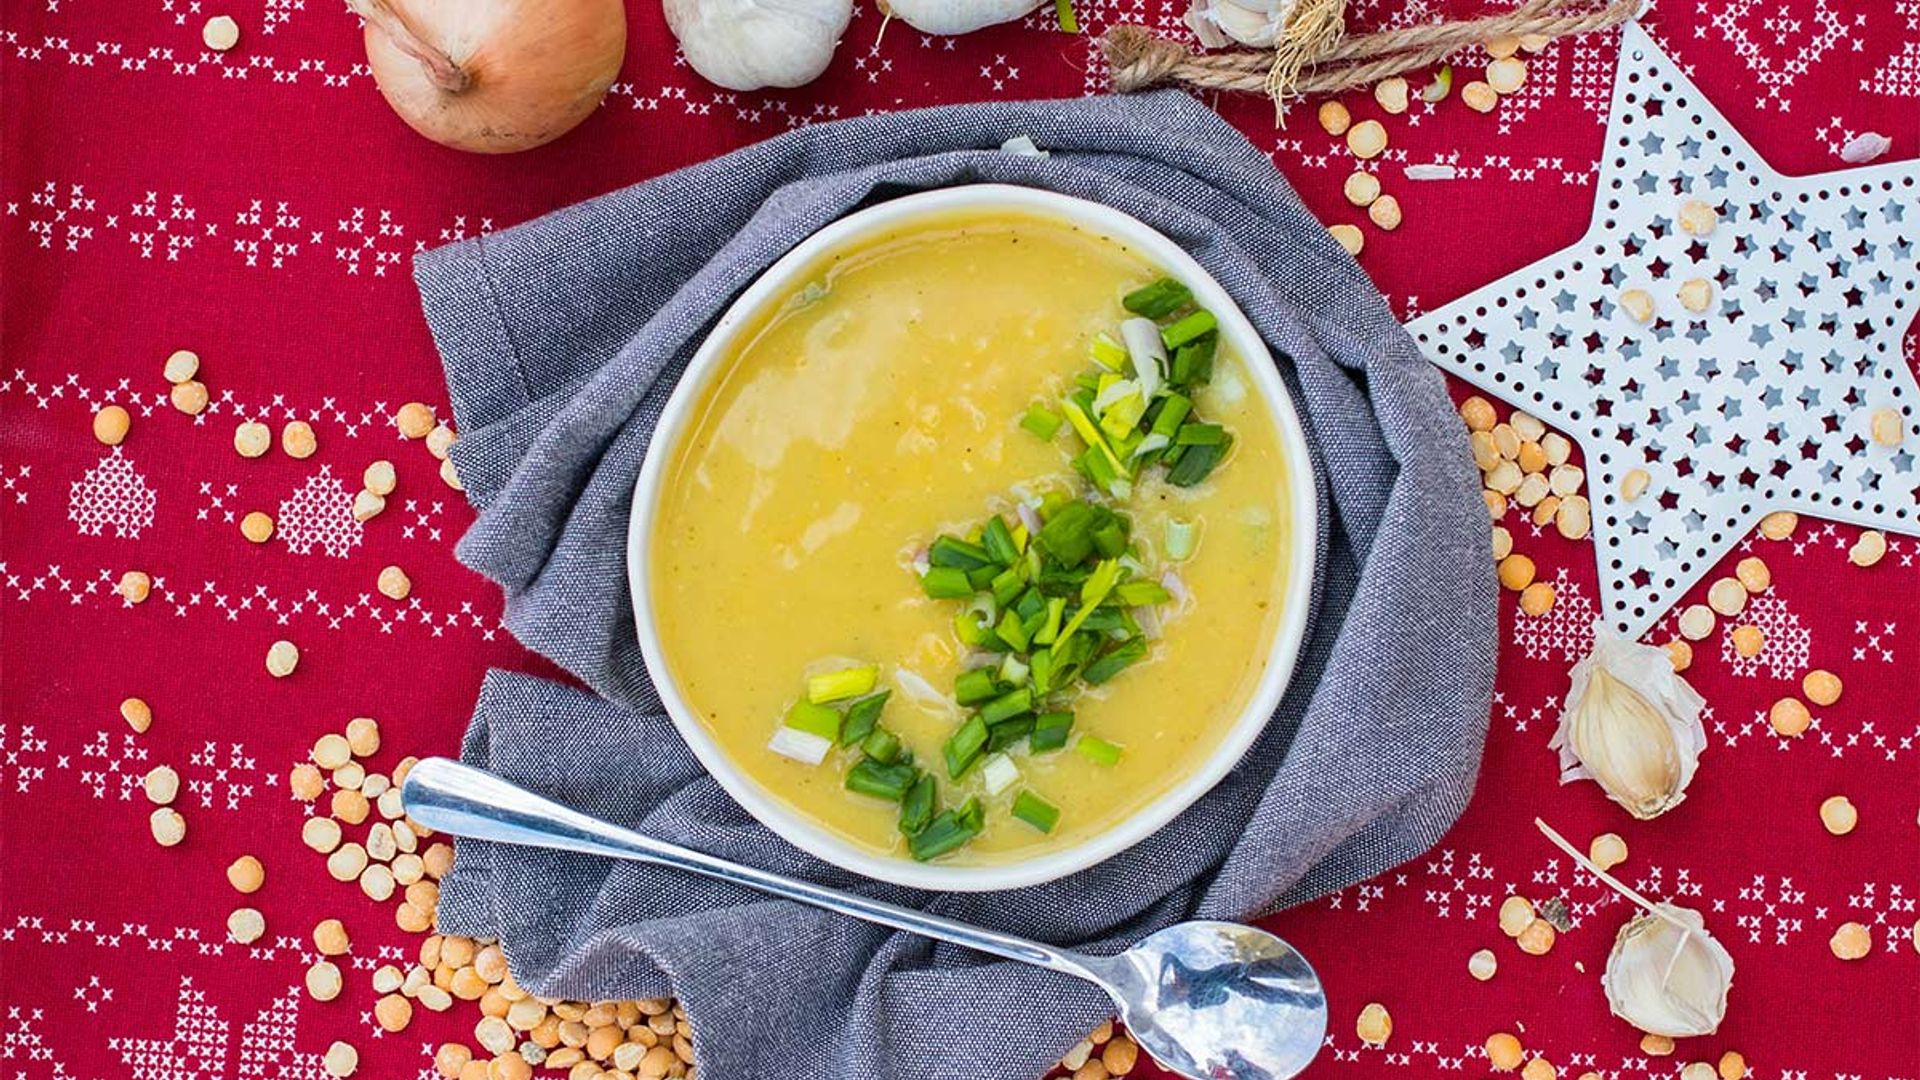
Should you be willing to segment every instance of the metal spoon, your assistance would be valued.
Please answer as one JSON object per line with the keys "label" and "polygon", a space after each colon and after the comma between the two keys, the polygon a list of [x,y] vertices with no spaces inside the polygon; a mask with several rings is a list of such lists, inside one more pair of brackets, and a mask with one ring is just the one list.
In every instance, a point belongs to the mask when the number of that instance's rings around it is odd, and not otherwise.
{"label": "metal spoon", "polygon": [[434,829],[497,842],[570,851],[664,865],[742,885],[796,901],[1086,979],[1108,992],[1132,1036],[1160,1064],[1195,1080],[1286,1080],[1299,1074],[1321,1048],[1328,1010],[1319,978],[1299,952],[1283,940],[1249,925],[1197,920],[1166,927],[1113,957],[1086,955],[734,863],[613,826],[532,793],[491,774],[439,757],[417,763],[405,780],[403,798],[408,816]]}

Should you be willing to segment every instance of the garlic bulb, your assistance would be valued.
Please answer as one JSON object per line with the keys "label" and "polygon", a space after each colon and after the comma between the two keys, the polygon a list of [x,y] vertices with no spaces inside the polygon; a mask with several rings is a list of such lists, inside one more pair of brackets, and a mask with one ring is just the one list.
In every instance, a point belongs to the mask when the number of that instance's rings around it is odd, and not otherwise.
{"label": "garlic bulb", "polygon": [[1207,48],[1216,48],[1236,43],[1260,47],[1271,47],[1299,0],[1193,0],[1183,19]]}
{"label": "garlic bulb", "polygon": [[383,96],[408,125],[433,141],[459,149],[487,153],[513,152],[544,144],[576,126],[596,108],[619,73],[626,45],[625,11],[621,0],[349,0],[349,7],[364,20],[368,65]]}
{"label": "garlic bulb", "polygon": [[752,90],[764,87],[798,87],[814,80],[825,70],[851,18],[853,0],[663,0],[664,14],[685,58],[697,73],[715,84],[732,90]]}
{"label": "garlic bulb", "polygon": [[1714,1034],[1724,1017],[1735,967],[1730,953],[1705,931],[1703,918],[1697,911],[1662,902],[1621,927],[1601,981],[1613,1013],[1644,1032],[1676,1038]]}
{"label": "garlic bulb", "polygon": [[1592,652],[1571,670],[1566,706],[1549,747],[1559,751],[1562,783],[1590,778],[1637,819],[1651,819],[1680,803],[1694,775],[1706,740],[1700,716],[1704,701],[1673,669],[1669,654],[1662,648],[1639,644],[1598,625]]}
{"label": "garlic bulb", "polygon": [[939,35],[959,35],[992,25],[1013,21],[1041,7],[1048,0],[880,0],[879,6],[884,14],[899,19],[921,32]]}

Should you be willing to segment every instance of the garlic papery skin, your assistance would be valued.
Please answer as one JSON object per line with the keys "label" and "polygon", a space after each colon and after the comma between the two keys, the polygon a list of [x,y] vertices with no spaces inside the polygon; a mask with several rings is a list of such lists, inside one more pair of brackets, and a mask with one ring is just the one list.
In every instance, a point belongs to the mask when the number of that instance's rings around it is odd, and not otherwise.
{"label": "garlic papery skin", "polygon": [[1018,19],[1040,8],[1048,0],[880,0],[879,6],[883,14],[899,19],[915,29],[934,35],[957,35]]}
{"label": "garlic papery skin", "polygon": [[769,87],[796,87],[811,82],[825,70],[852,15],[852,0],[662,0],[665,17],[689,65],[704,78],[724,88],[743,91]]}
{"label": "garlic papery skin", "polygon": [[1643,1032],[1677,1038],[1713,1035],[1724,1018],[1735,967],[1731,954],[1705,931],[1703,918],[1697,911],[1661,902],[1621,927],[1601,981],[1613,1013]]}
{"label": "garlic papery skin", "polygon": [[1205,47],[1216,48],[1236,43],[1260,47],[1272,47],[1298,0],[1193,0],[1184,19]]}
{"label": "garlic papery skin", "polygon": [[1549,747],[1559,751],[1562,783],[1591,778],[1613,799],[1639,820],[1657,817],[1682,801],[1707,741],[1700,717],[1705,700],[1674,670],[1667,650],[1633,641],[1597,625],[1592,653],[1572,669],[1566,706]]}
{"label": "garlic papery skin", "polygon": [[515,152],[544,144],[574,127],[594,111],[618,75],[626,47],[625,9],[621,0],[349,0],[349,7],[364,20],[368,65],[383,96],[408,125],[431,140],[457,149],[487,153]]}

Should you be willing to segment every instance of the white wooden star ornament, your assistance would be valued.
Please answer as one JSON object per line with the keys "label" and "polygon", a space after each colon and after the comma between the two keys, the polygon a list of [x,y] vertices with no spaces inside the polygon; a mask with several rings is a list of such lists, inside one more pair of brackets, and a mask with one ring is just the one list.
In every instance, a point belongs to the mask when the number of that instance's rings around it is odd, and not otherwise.
{"label": "white wooden star ornament", "polygon": [[[1920,532],[1920,390],[1901,343],[1920,300],[1920,162],[1910,160],[1797,178],[1773,171],[1637,24],[1624,29],[1592,223],[1579,242],[1407,324],[1432,362],[1538,416],[1577,441],[1583,449],[1604,618],[1626,634],[1641,635],[1769,511],[1789,510],[1905,533]],[[1713,207],[1718,219],[1704,236],[1680,228],[1681,208],[1694,199]],[[1680,301],[1681,286],[1695,278],[1711,285],[1706,310],[1695,313]],[[1652,296],[1653,315],[1640,323],[1619,298],[1635,288]],[[1637,468],[1651,480],[1634,499],[1623,496],[1622,481]]]}

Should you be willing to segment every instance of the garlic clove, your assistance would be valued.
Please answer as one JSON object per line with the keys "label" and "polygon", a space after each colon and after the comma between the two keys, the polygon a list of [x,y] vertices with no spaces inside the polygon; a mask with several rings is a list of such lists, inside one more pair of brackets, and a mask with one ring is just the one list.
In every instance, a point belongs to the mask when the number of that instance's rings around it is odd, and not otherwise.
{"label": "garlic clove", "polygon": [[707,80],[725,88],[744,91],[770,87],[798,87],[814,80],[825,70],[851,18],[853,0],[664,0],[663,7],[668,24],[690,66]]}
{"label": "garlic clove", "polygon": [[1724,1018],[1735,968],[1731,954],[1705,931],[1703,918],[1697,911],[1662,902],[1621,927],[1601,981],[1613,1013],[1643,1032],[1677,1038],[1712,1035]]}
{"label": "garlic clove", "polygon": [[1234,42],[1259,47],[1273,46],[1281,28],[1294,9],[1297,0],[1194,0],[1184,18],[1206,47],[1220,47]]}
{"label": "garlic clove", "polygon": [[1674,670],[1667,650],[1635,642],[1597,625],[1592,653],[1571,670],[1567,703],[1549,747],[1559,751],[1563,783],[1590,778],[1634,817],[1644,820],[1659,816],[1683,800],[1706,742],[1700,716],[1705,700]]}
{"label": "garlic clove", "polygon": [[880,7],[883,12],[925,33],[940,35],[959,35],[993,25],[1014,21],[1040,8],[1048,0],[881,0]]}

